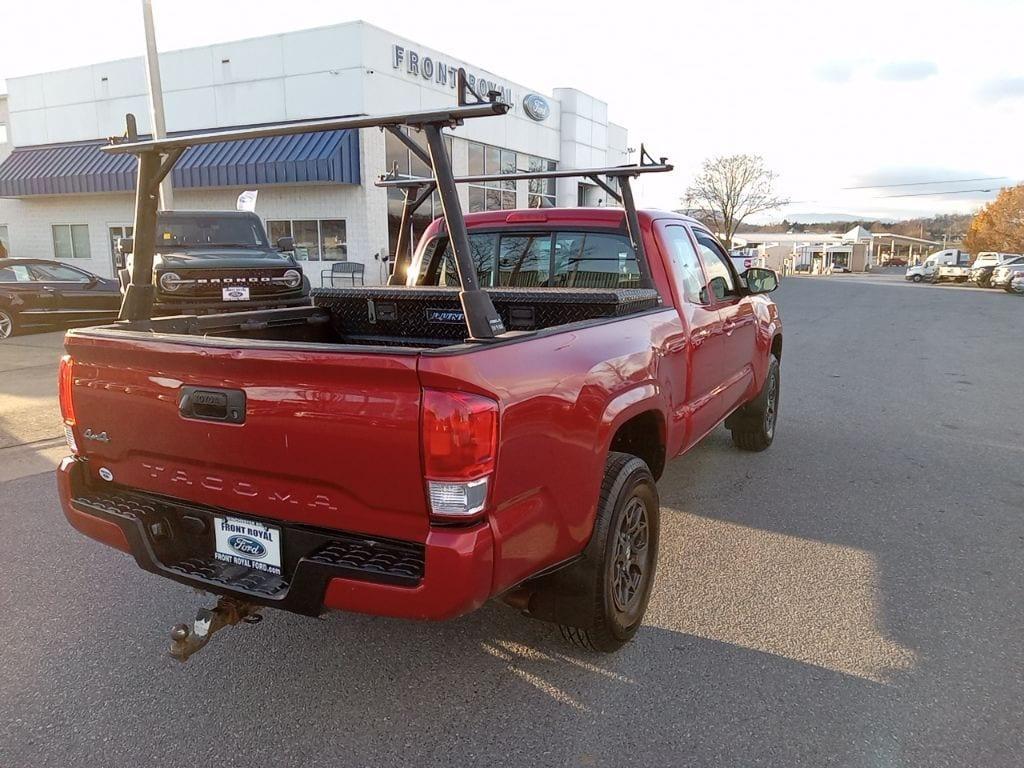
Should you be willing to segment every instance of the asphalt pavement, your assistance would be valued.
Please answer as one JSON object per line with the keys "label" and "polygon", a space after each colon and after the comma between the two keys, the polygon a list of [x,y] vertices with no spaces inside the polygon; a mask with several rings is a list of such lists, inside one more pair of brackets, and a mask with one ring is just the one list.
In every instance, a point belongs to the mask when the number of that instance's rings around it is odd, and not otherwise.
{"label": "asphalt pavement", "polygon": [[[630,646],[611,656],[583,653],[563,646],[556,630],[496,603],[452,623],[428,624],[342,614],[314,620],[279,613],[224,634],[184,666],[165,657],[168,629],[206,602],[200,595],[137,569],[130,558],[79,536],[62,519],[51,474],[32,474],[0,483],[0,614],[5,636],[0,661],[0,766],[441,766],[486,765],[573,766],[1020,766],[1024,760],[1024,408],[1020,396],[1024,372],[1024,299],[998,292],[911,285],[892,275],[788,279],[776,295],[785,320],[781,414],[775,446],[761,455],[736,452],[723,428],[669,467],[661,483],[663,525],[657,584],[646,624]],[[15,421],[40,425],[54,410],[48,401]],[[0,387],[23,386],[0,365]]]}

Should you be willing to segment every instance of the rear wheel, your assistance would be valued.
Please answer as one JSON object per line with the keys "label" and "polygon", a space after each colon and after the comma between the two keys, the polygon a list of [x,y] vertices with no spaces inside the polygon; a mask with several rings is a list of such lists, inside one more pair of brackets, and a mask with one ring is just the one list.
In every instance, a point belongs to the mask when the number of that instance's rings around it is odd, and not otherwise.
{"label": "rear wheel", "polygon": [[767,375],[761,391],[756,398],[727,420],[727,425],[731,431],[734,444],[742,450],[753,451],[763,451],[773,443],[778,414],[780,390],[780,368],[779,359],[773,354],[770,359]]}
{"label": "rear wheel", "polygon": [[17,331],[15,316],[10,310],[0,308],[0,341],[7,339],[14,335]]}
{"label": "rear wheel", "polygon": [[640,626],[646,611],[655,575],[660,527],[659,500],[656,484],[646,463],[633,455],[611,452],[608,458],[592,537],[580,560],[557,575],[552,588],[560,593],[552,596],[559,605],[553,618],[559,622],[562,636],[570,643],[589,650],[607,652],[618,650],[633,637]]}

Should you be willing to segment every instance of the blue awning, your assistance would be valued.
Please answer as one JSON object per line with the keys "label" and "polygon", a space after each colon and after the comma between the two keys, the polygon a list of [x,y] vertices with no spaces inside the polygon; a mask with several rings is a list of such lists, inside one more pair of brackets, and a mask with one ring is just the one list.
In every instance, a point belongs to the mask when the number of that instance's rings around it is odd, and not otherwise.
{"label": "blue awning", "polygon": [[[173,186],[179,189],[313,183],[360,184],[358,130],[349,129],[199,145],[187,149],[173,169]],[[26,147],[16,149],[0,166],[0,197],[127,192],[135,191],[137,159],[132,155],[101,152],[104,141],[79,144]]]}

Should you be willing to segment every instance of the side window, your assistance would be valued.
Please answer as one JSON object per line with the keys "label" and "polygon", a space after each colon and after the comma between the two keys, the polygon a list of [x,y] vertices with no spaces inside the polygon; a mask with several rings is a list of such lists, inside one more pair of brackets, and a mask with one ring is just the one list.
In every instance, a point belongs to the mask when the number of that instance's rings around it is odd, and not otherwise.
{"label": "side window", "polygon": [[704,275],[699,258],[685,228],[677,225],[665,226],[665,230],[674,279],[678,293],[684,301],[694,304],[706,304],[708,300]]}
{"label": "side window", "polygon": [[35,279],[41,281],[68,282],[79,282],[84,283],[89,281],[89,276],[85,273],[64,265],[53,263],[55,264],[33,264],[30,269],[34,274]]}
{"label": "side window", "polygon": [[708,287],[717,301],[738,295],[727,255],[715,239],[703,231],[695,230],[694,233],[700,248],[702,259],[708,280]]}
{"label": "side window", "polygon": [[26,264],[11,265],[0,271],[0,281],[7,282],[16,282],[21,283],[34,282],[36,279]]}

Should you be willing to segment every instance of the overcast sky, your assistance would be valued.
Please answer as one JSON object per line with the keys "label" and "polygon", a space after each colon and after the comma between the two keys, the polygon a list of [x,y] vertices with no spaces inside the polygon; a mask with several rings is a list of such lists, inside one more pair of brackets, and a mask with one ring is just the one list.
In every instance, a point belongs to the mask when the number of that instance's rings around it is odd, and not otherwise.
{"label": "overcast sky", "polygon": [[[644,181],[639,191],[643,204],[673,209],[704,157],[741,152],[760,153],[779,174],[778,187],[793,203],[770,218],[806,211],[894,217],[973,210],[1002,185],[1024,181],[1024,56],[1021,52],[1024,0],[804,2],[718,1],[697,3],[519,0],[509,3],[379,0],[375,2],[316,2],[312,0],[155,0],[158,42],[162,51],[352,20],[360,18],[542,92],[561,86],[577,87],[608,102],[610,120],[628,126],[631,147],[644,141],[655,155],[667,155],[677,172]],[[141,0],[36,0],[5,3],[0,79],[142,54]],[[843,188],[909,182],[939,182],[982,177],[1008,177],[991,181],[850,190]],[[889,198],[897,194],[992,189],[988,192]]]}

